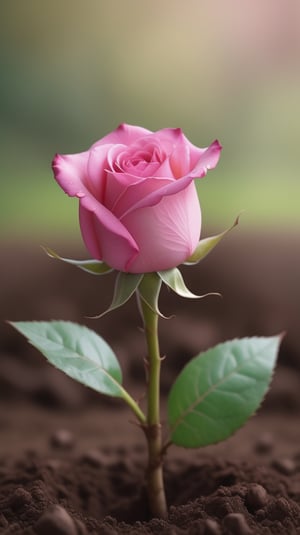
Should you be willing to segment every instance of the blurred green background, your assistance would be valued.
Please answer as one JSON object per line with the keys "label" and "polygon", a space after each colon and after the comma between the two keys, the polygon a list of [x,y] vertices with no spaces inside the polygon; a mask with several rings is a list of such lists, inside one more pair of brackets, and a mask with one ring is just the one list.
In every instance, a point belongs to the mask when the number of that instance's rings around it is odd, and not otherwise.
{"label": "blurred green background", "polygon": [[240,210],[245,209],[244,224],[248,227],[294,228],[300,224],[299,144],[300,124],[300,0],[205,1],[155,0],[50,0],[9,0],[1,2],[0,34],[1,180],[0,217],[2,239],[18,238],[39,241],[51,236],[51,245],[55,244],[55,236],[79,239],[76,200],[68,199],[53,180],[50,164],[54,153],[70,153],[82,151],[122,122],[141,125],[151,130],[180,126],[195,145],[206,146],[217,137],[225,148],[218,168],[198,184],[205,226],[221,228],[231,223]]}

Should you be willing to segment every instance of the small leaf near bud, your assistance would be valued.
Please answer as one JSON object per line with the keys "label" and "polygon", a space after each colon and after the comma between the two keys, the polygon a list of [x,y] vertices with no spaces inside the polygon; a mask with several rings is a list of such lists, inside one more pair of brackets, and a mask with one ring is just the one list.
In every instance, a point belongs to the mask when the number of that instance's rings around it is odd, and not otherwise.
{"label": "small leaf near bud", "polygon": [[183,263],[186,265],[192,265],[196,264],[201,260],[205,258],[216,246],[234,227],[238,225],[240,214],[236,219],[232,226],[221,233],[217,235],[206,238],[200,240],[195,250],[191,256]]}
{"label": "small leaf near bud", "polygon": [[118,272],[115,283],[113,298],[111,303],[108,309],[98,315],[90,317],[94,319],[98,319],[103,316],[107,313],[112,311],[120,307],[126,303],[131,297],[137,289],[143,278],[145,274],[135,274],[122,272]]}
{"label": "small leaf near bud", "polygon": [[178,295],[185,298],[200,299],[206,297],[210,295],[215,295],[220,296],[220,293],[209,293],[202,295],[197,295],[192,293],[186,286],[182,275],[178,268],[174,268],[172,269],[158,272],[158,275],[161,279],[163,283],[164,283]]}
{"label": "small leaf near bud", "polygon": [[57,259],[69,264],[74,265],[79,268],[91,274],[97,275],[101,275],[106,274],[113,271],[113,269],[105,263],[100,261],[91,259],[92,260],[79,260],[64,258],[59,255],[51,249],[46,247],[42,247],[43,249],[49,257]]}

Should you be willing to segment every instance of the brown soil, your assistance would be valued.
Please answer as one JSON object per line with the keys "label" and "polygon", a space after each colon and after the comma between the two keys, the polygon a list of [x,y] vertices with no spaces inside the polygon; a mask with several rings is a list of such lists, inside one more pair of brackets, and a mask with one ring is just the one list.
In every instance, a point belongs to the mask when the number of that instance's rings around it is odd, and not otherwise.
{"label": "brown soil", "polygon": [[[70,380],[52,367],[2,320],[0,328],[0,534],[64,535],[107,534],[203,534],[207,535],[288,534],[300,533],[300,341],[298,336],[300,312],[300,253],[295,250],[295,236],[253,237],[231,238],[199,265],[185,270],[186,281],[195,292],[220,291],[224,298],[211,297],[198,302],[185,301],[166,292],[162,295],[161,309],[167,315],[175,312],[176,318],[161,323],[161,348],[167,356],[164,362],[162,381],[163,407],[169,387],[182,366],[198,352],[225,339],[256,334],[270,335],[287,331],[281,350],[278,368],[270,391],[260,411],[246,426],[225,442],[202,450],[181,450],[172,446],[166,459],[165,476],[169,513],[168,520],[151,519],[146,505],[144,484],[145,448],[144,437],[121,402],[100,396]],[[96,321],[88,320],[83,316],[99,313],[108,304],[114,277],[96,278],[47,258],[37,247],[27,249],[16,245],[10,247],[2,245],[3,262],[1,277],[1,317],[13,320],[47,319],[54,318],[83,322],[98,331],[112,344],[122,363],[125,386],[143,403],[145,347],[134,300],[121,310]],[[57,248],[63,254],[76,257],[81,255],[62,245]]]}

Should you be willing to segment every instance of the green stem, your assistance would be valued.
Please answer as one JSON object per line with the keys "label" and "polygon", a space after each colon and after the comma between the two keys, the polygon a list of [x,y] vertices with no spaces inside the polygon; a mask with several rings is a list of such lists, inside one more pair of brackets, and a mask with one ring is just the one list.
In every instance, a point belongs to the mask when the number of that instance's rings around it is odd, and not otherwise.
{"label": "green stem", "polygon": [[[153,515],[160,518],[166,518],[167,514],[167,507],[164,486],[162,464],[163,459],[162,450],[162,439],[160,417],[160,376],[161,360],[158,339],[158,315],[148,304],[141,295],[141,310],[144,322],[148,353],[148,366],[147,413],[147,422],[144,427],[148,445],[147,489],[150,508]],[[159,293],[160,285],[157,289]]]}

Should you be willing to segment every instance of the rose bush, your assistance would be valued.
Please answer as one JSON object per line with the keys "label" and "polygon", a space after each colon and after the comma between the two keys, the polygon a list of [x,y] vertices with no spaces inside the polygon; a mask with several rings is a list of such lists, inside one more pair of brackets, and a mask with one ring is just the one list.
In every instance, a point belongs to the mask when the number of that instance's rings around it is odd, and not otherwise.
{"label": "rose bush", "polygon": [[184,262],[195,250],[200,236],[201,224],[201,212],[194,179],[204,177],[207,171],[217,165],[220,155],[221,147],[217,140],[207,148],[197,148],[184,135],[180,129],[164,129],[153,132],[140,127],[122,124],[117,129],[93,144],[89,150],[81,153],[69,155],[56,155],[53,161],[53,169],[55,178],[64,191],[70,196],[78,196],[80,205],[79,214],[81,231],[85,244],[94,258],[103,261],[116,270],[134,273],[143,273],[170,269]]}

